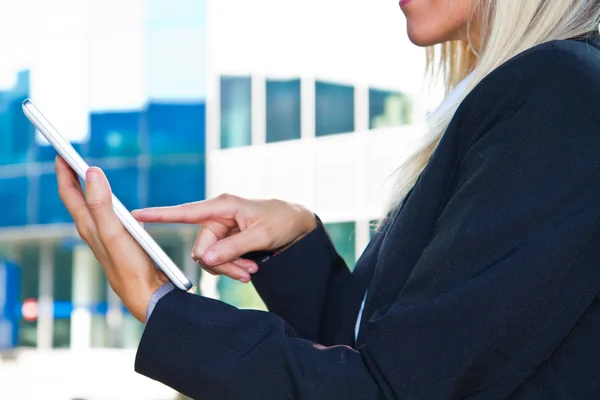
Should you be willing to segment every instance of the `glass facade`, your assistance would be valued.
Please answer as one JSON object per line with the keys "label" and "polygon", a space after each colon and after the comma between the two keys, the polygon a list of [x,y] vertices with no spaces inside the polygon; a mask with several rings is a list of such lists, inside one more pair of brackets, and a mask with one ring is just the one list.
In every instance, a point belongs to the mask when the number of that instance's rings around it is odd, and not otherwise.
{"label": "glass facade", "polygon": [[369,128],[371,129],[410,124],[412,121],[412,104],[408,96],[402,93],[398,92],[374,89],[369,89]]}
{"label": "glass facade", "polygon": [[181,155],[188,154],[204,154],[205,146],[205,103],[192,104],[187,103],[179,104],[150,103],[147,108],[145,121],[146,129],[144,130],[148,153],[153,157]]}
{"label": "glass facade", "polygon": [[316,136],[320,136],[343,133],[349,133],[355,131],[354,110],[354,87],[346,85],[317,81],[315,88],[315,110]]}
{"label": "glass facade", "polygon": [[251,104],[252,92],[251,88],[252,84],[250,77],[242,77],[222,76],[220,80],[220,138],[221,148],[224,149],[243,146],[247,146],[251,144],[252,128],[252,109]]}
{"label": "glass facade", "polygon": [[23,163],[28,160],[30,147],[32,143],[34,135],[34,129],[24,115],[21,109],[21,104],[24,99],[28,97],[29,89],[29,71],[22,71],[18,74],[16,84],[9,90],[0,91],[0,133],[0,165],[5,165]]}
{"label": "glass facade", "polygon": [[329,223],[324,225],[337,251],[344,260],[349,268],[353,270],[356,261],[355,246],[355,232],[356,226],[355,222],[344,222],[340,223]]}
{"label": "glass facade", "polygon": [[233,279],[223,276],[219,279],[218,288],[221,300],[236,307],[240,308],[253,309],[266,310],[266,307],[259,296],[251,283],[245,284]]}
{"label": "glass facade", "polygon": [[66,348],[70,347],[70,341],[71,315],[73,300],[72,292],[73,290],[73,254],[70,248],[65,246],[55,246],[53,254],[53,266],[54,264],[53,283],[54,317],[53,330],[53,347],[58,348]]}
{"label": "glass facade", "polygon": [[[23,245],[17,250],[18,256],[15,257],[22,269],[21,301],[39,298],[39,280],[40,248],[38,245]],[[20,319],[19,340],[20,346],[27,347],[35,347],[37,344],[37,320],[29,321],[31,320]]]}
{"label": "glass facade", "polygon": [[301,90],[300,79],[295,79],[291,80],[267,80],[266,85],[266,143],[288,140],[300,139],[301,133]]}
{"label": "glass facade", "polygon": [[139,133],[141,129],[142,115],[139,111],[132,111],[130,112],[101,112],[92,114],[90,120],[90,138],[88,146],[89,150],[88,155],[92,158],[121,157],[134,157],[141,153],[140,138]]}
{"label": "glass facade", "polygon": [[[128,209],[179,203],[203,199],[205,195],[205,164],[204,160],[205,136],[205,103],[170,104],[150,103],[145,110],[135,111],[90,113],[90,139],[83,143],[74,143],[74,147],[92,164],[103,168],[116,195]],[[19,152],[24,156],[16,159],[11,152],[1,153],[0,157],[4,157],[0,167],[0,203],[11,213],[0,213],[0,227],[11,227],[35,224],[69,223],[72,219],[57,195],[57,184],[53,164],[56,152],[51,146],[38,144],[33,140],[28,141],[29,147]],[[12,121],[10,127],[0,138],[8,148],[14,148],[13,144],[18,143],[17,149],[24,143],[18,141],[25,137],[34,137],[28,120],[21,121],[24,117],[19,103],[29,95],[18,91],[18,95],[5,96],[18,103],[18,107],[11,107],[10,112],[0,113],[6,123],[8,115]],[[149,156],[150,163],[143,161],[140,156],[145,154]],[[27,85],[20,82],[19,90]],[[22,80],[29,74],[20,74]],[[183,182],[195,182],[191,186]]]}
{"label": "glass facade", "polygon": [[[114,193],[128,209],[152,206],[164,206],[205,199],[205,100],[189,100],[183,101],[149,101],[141,109],[89,112],[89,138],[72,144],[89,163],[100,167],[105,171]],[[53,164],[57,152],[50,146],[35,141],[35,130],[22,113],[21,102],[28,97],[29,72],[21,72],[16,86],[0,93],[0,201],[6,212],[0,212],[0,229],[20,227],[26,230],[28,225],[45,226],[73,222],[58,196],[57,183]],[[53,262],[52,279],[53,318],[50,344],[55,348],[68,348],[72,346],[72,315],[74,308],[74,245],[82,245],[78,239],[62,239],[52,245]],[[97,294],[90,310],[92,314],[92,328],[91,347],[136,347],[144,327],[126,312],[120,325],[118,338],[109,340],[107,283],[97,264],[89,272],[98,282]],[[25,243],[2,243],[11,250],[2,252],[2,257],[14,260],[22,267],[22,285],[21,302],[38,299],[40,287],[41,241],[32,240]],[[38,319],[26,319],[20,314],[19,346],[31,347],[38,346]],[[168,244],[164,250],[180,263],[183,249]]]}

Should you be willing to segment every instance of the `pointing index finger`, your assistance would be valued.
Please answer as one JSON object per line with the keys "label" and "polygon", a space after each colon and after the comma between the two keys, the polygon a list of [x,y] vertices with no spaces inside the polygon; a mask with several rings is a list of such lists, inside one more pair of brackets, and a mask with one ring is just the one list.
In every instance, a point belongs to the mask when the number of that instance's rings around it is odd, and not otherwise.
{"label": "pointing index finger", "polygon": [[235,213],[235,208],[231,202],[225,201],[219,201],[219,198],[203,201],[183,204],[175,206],[147,208],[133,211],[132,214],[138,221],[145,222],[177,223],[192,224],[196,224],[216,218],[227,218],[232,217]]}

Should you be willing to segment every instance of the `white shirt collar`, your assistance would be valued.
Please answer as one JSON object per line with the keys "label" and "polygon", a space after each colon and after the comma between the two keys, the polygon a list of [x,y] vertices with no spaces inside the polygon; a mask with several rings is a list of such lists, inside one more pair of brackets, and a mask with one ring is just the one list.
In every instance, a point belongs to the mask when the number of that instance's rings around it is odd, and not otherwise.
{"label": "white shirt collar", "polygon": [[431,123],[438,119],[448,112],[452,108],[467,89],[469,85],[473,79],[474,75],[474,71],[468,75],[447,95],[436,109],[428,115],[426,119],[428,123]]}

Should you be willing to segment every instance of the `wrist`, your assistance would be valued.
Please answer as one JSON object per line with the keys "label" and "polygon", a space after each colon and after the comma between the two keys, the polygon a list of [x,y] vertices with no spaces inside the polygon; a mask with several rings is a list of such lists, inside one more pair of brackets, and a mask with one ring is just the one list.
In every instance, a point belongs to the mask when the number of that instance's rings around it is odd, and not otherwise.
{"label": "wrist", "polygon": [[276,253],[280,253],[299,241],[304,237],[317,228],[318,224],[318,220],[314,213],[302,206],[301,205],[293,204],[298,213],[298,217],[296,220],[297,231],[298,233],[294,239],[286,245],[276,250]]}
{"label": "wrist", "polygon": [[133,290],[127,291],[132,294],[127,300],[123,299],[123,302],[133,317],[143,323],[147,322],[147,315],[148,307],[152,299],[152,297],[162,285],[170,281],[165,277],[163,278],[159,276],[151,280],[140,285],[141,290],[137,291]]}

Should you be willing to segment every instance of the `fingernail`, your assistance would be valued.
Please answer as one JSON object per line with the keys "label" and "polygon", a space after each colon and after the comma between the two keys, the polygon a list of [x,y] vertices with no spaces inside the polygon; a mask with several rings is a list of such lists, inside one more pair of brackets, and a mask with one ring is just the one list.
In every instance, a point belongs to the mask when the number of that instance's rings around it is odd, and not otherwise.
{"label": "fingernail", "polygon": [[238,280],[242,282],[242,283],[246,283],[249,282],[249,278],[245,277],[243,277]]}
{"label": "fingernail", "polygon": [[255,271],[254,267],[250,267],[247,269],[248,273],[253,274]]}
{"label": "fingernail", "polygon": [[212,264],[217,262],[217,256],[215,252],[210,250],[206,252],[205,253],[203,256],[204,261],[209,264]]}
{"label": "fingernail", "polygon": [[86,181],[90,182],[94,182],[99,180],[100,176],[98,171],[92,168],[89,168],[86,173]]}

